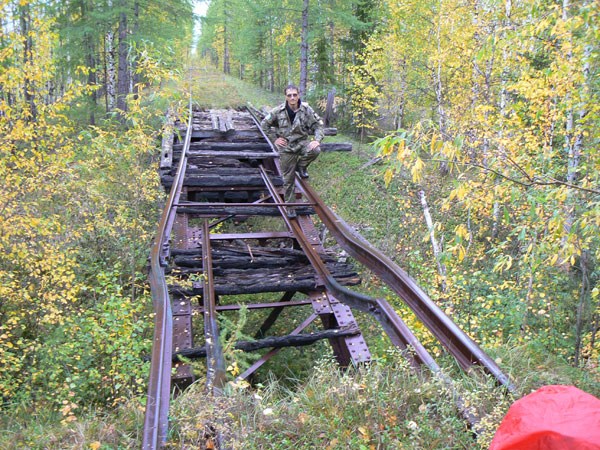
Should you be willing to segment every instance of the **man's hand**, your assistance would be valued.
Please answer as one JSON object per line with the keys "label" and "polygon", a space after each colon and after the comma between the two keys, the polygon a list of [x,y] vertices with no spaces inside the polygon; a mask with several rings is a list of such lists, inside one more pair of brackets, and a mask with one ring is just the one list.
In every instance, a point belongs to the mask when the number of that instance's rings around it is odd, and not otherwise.
{"label": "man's hand", "polygon": [[288,143],[286,139],[282,137],[278,137],[275,141],[274,144],[279,147],[284,148],[288,147]]}
{"label": "man's hand", "polygon": [[313,140],[308,144],[307,149],[308,151],[312,151],[318,147],[320,146],[320,142],[316,140]]}

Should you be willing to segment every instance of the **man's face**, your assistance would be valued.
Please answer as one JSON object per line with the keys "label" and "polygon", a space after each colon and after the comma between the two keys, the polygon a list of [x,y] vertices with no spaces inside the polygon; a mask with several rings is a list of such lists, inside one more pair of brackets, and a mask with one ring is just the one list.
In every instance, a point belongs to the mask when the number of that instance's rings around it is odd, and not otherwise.
{"label": "man's face", "polygon": [[296,107],[298,105],[299,95],[298,91],[294,89],[290,89],[286,90],[286,98],[288,105],[292,108]]}

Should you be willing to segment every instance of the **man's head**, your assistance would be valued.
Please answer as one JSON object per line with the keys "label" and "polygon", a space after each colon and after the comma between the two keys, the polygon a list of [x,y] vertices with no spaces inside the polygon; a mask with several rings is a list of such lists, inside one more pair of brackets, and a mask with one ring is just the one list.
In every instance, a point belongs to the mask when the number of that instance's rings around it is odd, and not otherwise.
{"label": "man's head", "polygon": [[299,91],[298,87],[292,84],[291,84],[287,86],[286,87],[284,91],[284,92],[286,96],[286,100],[288,104],[291,108],[293,108],[297,107],[299,100]]}

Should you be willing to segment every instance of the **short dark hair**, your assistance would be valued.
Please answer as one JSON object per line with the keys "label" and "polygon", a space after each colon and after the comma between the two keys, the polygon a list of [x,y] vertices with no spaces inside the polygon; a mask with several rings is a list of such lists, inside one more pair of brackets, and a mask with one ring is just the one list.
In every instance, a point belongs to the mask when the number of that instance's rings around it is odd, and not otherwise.
{"label": "short dark hair", "polygon": [[287,91],[291,89],[294,90],[299,93],[299,89],[296,85],[292,84],[288,84],[285,88],[284,90],[284,94],[287,94]]}

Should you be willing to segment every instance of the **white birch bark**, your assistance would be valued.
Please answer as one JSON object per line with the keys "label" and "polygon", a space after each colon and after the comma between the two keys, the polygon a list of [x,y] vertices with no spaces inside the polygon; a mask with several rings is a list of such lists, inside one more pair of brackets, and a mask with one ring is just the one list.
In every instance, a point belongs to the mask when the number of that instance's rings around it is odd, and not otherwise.
{"label": "white birch bark", "polygon": [[116,101],[116,64],[115,59],[114,36],[114,31],[110,30],[105,35],[105,63],[106,81],[105,79],[106,87],[106,102],[107,112],[113,111]]}
{"label": "white birch bark", "polygon": [[300,84],[299,88],[301,97],[306,94],[307,84],[308,62],[308,22],[309,0],[303,0],[302,20],[301,39],[300,66]]}
{"label": "white birch bark", "polygon": [[441,255],[442,251],[441,246],[435,236],[435,229],[426,199],[425,193],[422,189],[419,194],[424,215],[430,236],[433,251],[441,281],[440,285],[442,293],[445,293],[447,288],[447,270],[445,264],[441,260]]}
{"label": "white birch bark", "polygon": [[[509,75],[508,70],[505,66],[501,71],[500,82],[501,86],[499,95],[500,125],[497,135],[498,141],[499,159],[505,160],[505,150],[503,142],[504,136],[504,120],[507,116],[506,108],[508,95],[507,84]],[[496,194],[496,188],[494,188],[494,198],[492,218],[492,238],[496,238],[499,233],[499,227],[501,206]],[[505,12],[506,16],[502,24],[502,31],[500,34],[499,41],[504,43],[506,34],[505,30],[507,29],[512,11],[512,5],[511,0],[505,1]],[[502,50],[502,60],[507,61],[509,57],[509,49],[505,44]],[[495,187],[500,183],[499,178],[494,183]],[[487,159],[484,164],[487,169]]]}
{"label": "white birch bark", "polygon": [[[104,38],[105,42],[104,44],[105,76],[105,99],[107,112],[114,110],[116,99],[116,71],[114,39],[114,30],[110,29],[105,34]],[[107,5],[110,11],[113,6],[112,0],[108,0]]]}
{"label": "white birch bark", "polygon": [[[582,154],[583,138],[583,131],[575,126],[575,112],[573,107],[568,108],[565,129],[565,141],[568,154],[567,165],[567,175],[566,180],[568,184],[576,184],[576,178]],[[573,189],[569,189],[565,206],[565,216],[563,245],[565,245],[567,240],[567,236],[570,232],[575,219],[575,202]],[[580,90],[585,91],[588,83],[589,71],[589,57],[591,54],[591,45],[586,45],[582,70],[584,77],[584,86],[579,86]],[[562,9],[562,19],[566,22],[570,19],[569,10],[571,7],[570,0],[563,0]],[[578,113],[580,119],[584,118],[587,112],[583,106]],[[567,54],[567,60],[572,64],[573,57],[572,50],[569,50]],[[568,92],[565,99],[568,104],[571,100],[571,94]],[[572,42],[569,48],[573,47]],[[570,40],[574,39],[571,35]]]}
{"label": "white birch bark", "polygon": [[[441,47],[442,31],[443,0],[440,0],[437,20],[436,41],[437,46],[436,65],[433,74],[433,79],[434,89],[436,97],[438,118],[438,128],[443,141],[447,139],[447,123],[446,112],[444,106],[444,88],[442,78],[442,65],[443,60]],[[440,164],[440,173],[445,176],[448,172],[448,162],[444,160]]]}

